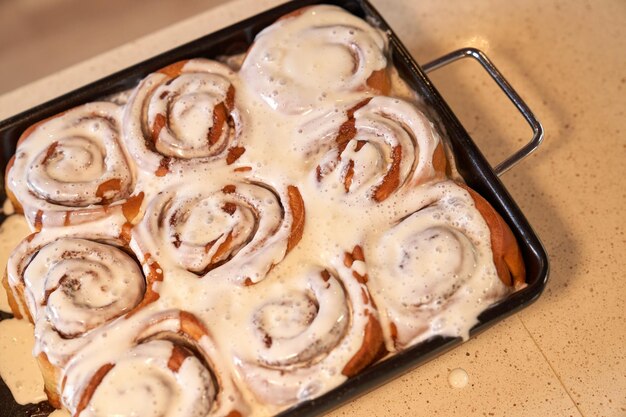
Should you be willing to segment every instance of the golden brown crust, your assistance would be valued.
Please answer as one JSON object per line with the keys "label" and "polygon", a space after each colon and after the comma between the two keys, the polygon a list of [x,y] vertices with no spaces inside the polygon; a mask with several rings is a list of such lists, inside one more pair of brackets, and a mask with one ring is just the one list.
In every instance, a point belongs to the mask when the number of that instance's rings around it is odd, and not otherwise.
{"label": "golden brown crust", "polygon": [[190,313],[183,311],[180,312],[181,330],[183,333],[193,340],[197,342],[204,336],[209,336],[209,332],[201,321],[197,317]]}
{"label": "golden brown crust", "polygon": [[399,145],[392,149],[392,163],[387,173],[383,178],[381,183],[375,190],[373,194],[373,199],[378,202],[381,202],[388,198],[400,185],[400,165],[402,158],[402,149]]}
{"label": "golden brown crust", "polygon": [[361,108],[368,104],[371,100],[371,98],[366,98],[355,105],[346,111],[347,120],[339,127],[335,141],[337,145],[340,152],[344,150],[349,142],[351,140],[355,137],[357,132],[356,127],[356,123],[354,113]]}
{"label": "golden brown crust", "polygon": [[[2,279],[2,284],[5,289],[9,306],[15,318],[19,319],[23,318],[18,302],[15,298],[13,291],[8,281],[8,276],[5,267],[5,272]],[[24,301],[22,296],[22,302]],[[23,294],[23,289],[21,293]],[[30,321],[32,321],[29,316]]]}
{"label": "golden brown crust", "polygon": [[[369,320],[365,326],[362,345],[352,358],[345,365],[342,370],[342,374],[348,377],[354,376],[366,367],[380,358],[386,353],[384,337],[381,325],[376,316],[369,311],[365,310]],[[361,293],[363,305],[370,305],[375,309],[374,303],[367,290],[366,284],[368,279],[367,274],[361,275],[353,270],[352,275],[361,286]],[[365,257],[363,249],[360,245],[355,245],[351,253],[344,252],[344,265],[350,269],[356,261],[365,262]]]}
{"label": "golden brown crust", "polygon": [[87,386],[84,390],[82,394],[81,398],[77,406],[75,415],[79,417],[82,412],[87,406],[91,400],[96,390],[104,378],[108,373],[114,366],[113,364],[105,364],[99,368],[97,372],[93,375]]}
{"label": "golden brown crust", "polygon": [[288,186],[289,207],[290,207],[292,218],[291,232],[288,239],[287,252],[291,251],[300,240],[303,234],[305,221],[305,208],[303,199],[297,187],[293,186]]}
{"label": "golden brown crust", "polygon": [[171,78],[173,78],[178,76],[182,73],[183,67],[190,61],[188,60],[182,60],[169,65],[157,71],[158,72],[163,74]]}
{"label": "golden brown crust", "polygon": [[[23,281],[23,277],[20,276],[19,282],[12,285],[9,281],[7,269],[5,267],[5,274],[2,281],[3,286],[6,288],[7,298],[11,309],[15,317],[19,319],[26,318],[30,323],[35,324],[27,303],[25,292],[25,285]],[[38,233],[33,233],[25,238],[20,245],[24,244],[26,242],[30,242]],[[28,252],[29,257],[33,252]]]}
{"label": "golden brown crust", "polygon": [[[59,210],[47,210],[38,209],[34,218],[30,217],[32,213],[27,216],[36,231],[40,231],[45,226],[68,226],[100,218],[108,214],[111,210],[127,200],[121,199],[114,202],[106,199],[105,195],[112,191],[120,191],[124,187],[120,178],[111,178],[99,184],[94,194],[100,199],[100,203],[87,207],[72,206],[57,202],[49,202],[64,207]],[[12,156],[5,169],[5,190],[7,197],[12,204],[16,213],[25,214],[25,208],[11,189],[9,182],[9,174],[15,162],[16,155]],[[81,107],[79,106],[51,116],[35,123],[24,130],[17,142],[17,148],[27,140],[41,126],[53,120],[61,117]],[[59,145],[57,141],[48,146],[43,162],[44,164],[52,156]],[[30,205],[26,201],[26,210],[39,208]],[[41,197],[36,197],[42,200],[46,200]]]}
{"label": "golden brown crust", "polygon": [[41,352],[36,358],[44,380],[44,390],[48,398],[48,400],[53,407],[58,409],[62,407],[61,398],[58,388],[60,380],[60,369],[50,363],[45,353]]}
{"label": "golden brown crust", "polygon": [[[346,267],[351,268],[355,261],[365,261],[363,250],[361,246],[357,245],[353,248],[352,253],[345,252],[343,262]],[[361,275],[357,271],[353,270],[351,275],[361,284],[366,284],[368,280],[367,274]]]}
{"label": "golden brown crust", "polygon": [[137,216],[139,214],[144,197],[144,192],[140,192],[139,194],[129,197],[122,205],[122,212],[124,216],[129,223],[132,223]]}
{"label": "golden brown crust", "polygon": [[151,255],[147,254],[143,262],[147,267],[149,271],[145,278],[146,285],[145,286],[145,292],[142,301],[130,311],[126,315],[126,317],[130,317],[139,311],[147,305],[150,304],[159,299],[160,295],[154,289],[154,283],[163,281],[163,271],[159,264],[154,260],[151,259]]}
{"label": "golden brown crust", "polygon": [[342,371],[342,374],[348,377],[352,377],[379,358],[384,355],[385,351],[384,342],[384,338],[381,326],[378,320],[371,314],[369,314],[369,320],[365,328],[363,342],[361,347],[359,350],[344,367]]}
{"label": "golden brown crust", "polygon": [[232,164],[240,157],[245,153],[245,147],[238,146],[234,146],[236,147],[233,147],[228,150],[226,159],[227,165],[231,165]]}
{"label": "golden brown crust", "polygon": [[442,179],[446,178],[446,175],[449,168],[448,165],[447,158],[445,153],[444,146],[441,141],[437,146],[433,154],[432,160],[433,168],[435,172],[435,179]]}
{"label": "golden brown crust", "polygon": [[370,88],[376,92],[381,95],[388,95],[391,91],[391,80],[389,74],[389,72],[387,68],[380,69],[382,70],[373,71],[366,81],[366,85]]}
{"label": "golden brown crust", "polygon": [[169,369],[176,373],[179,371],[183,363],[186,359],[192,355],[190,351],[178,345],[174,345],[172,351],[170,358],[167,365]]}
{"label": "golden brown crust", "polygon": [[16,213],[23,214],[24,212],[22,205],[19,202],[14,194],[11,190],[8,183],[9,173],[14,163],[15,159],[15,155],[13,155],[7,164],[5,171],[5,192],[8,198],[12,204]]}
{"label": "golden brown crust", "polygon": [[466,189],[474,201],[476,207],[483,217],[490,230],[493,259],[498,275],[502,282],[509,287],[513,286],[516,287],[525,283],[525,267],[519,247],[515,238],[511,230],[504,220],[486,200],[475,191],[470,188],[467,185],[459,184]]}

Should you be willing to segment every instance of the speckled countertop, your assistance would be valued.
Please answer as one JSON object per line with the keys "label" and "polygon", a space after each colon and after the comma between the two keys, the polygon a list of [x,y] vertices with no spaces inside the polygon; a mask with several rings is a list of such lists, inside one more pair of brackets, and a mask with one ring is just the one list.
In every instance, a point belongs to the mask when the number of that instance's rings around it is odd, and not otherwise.
{"label": "speckled countertop", "polygon": [[[335,411],[332,416],[403,416],[408,415],[475,416],[626,416],[626,260],[626,65],[626,4],[623,0],[583,1],[434,1],[372,1],[421,64],[462,46],[475,46],[486,52],[535,112],[546,130],[546,140],[538,151],[502,178],[544,243],[551,259],[551,277],[545,292],[538,302],[465,344],[369,394]],[[224,5],[14,91],[0,97],[0,119],[6,117],[152,55],[225,26],[281,2],[272,0],[238,0]],[[489,159],[495,164],[531,137],[527,124],[477,64],[465,60],[435,72],[431,78]],[[463,390],[449,387],[449,371],[461,367],[469,373],[469,383]]]}

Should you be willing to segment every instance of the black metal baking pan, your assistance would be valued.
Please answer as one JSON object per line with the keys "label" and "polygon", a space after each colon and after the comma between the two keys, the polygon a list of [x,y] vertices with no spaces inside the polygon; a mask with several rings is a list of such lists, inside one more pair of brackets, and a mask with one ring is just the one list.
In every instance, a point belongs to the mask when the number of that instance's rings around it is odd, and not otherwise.
{"label": "black metal baking pan", "polygon": [[[367,0],[296,0],[272,9],[137,64],[0,122],[0,170],[2,174],[15,149],[18,138],[28,126],[72,107],[132,88],[146,75],[176,61],[197,57],[214,58],[218,56],[245,52],[257,33],[285,14],[304,6],[323,3],[337,5],[378,26],[389,34],[392,57],[395,65],[402,77],[423,99],[434,119],[449,140],[458,170],[468,184],[489,201],[509,224],[519,243],[527,270],[527,286],[482,313],[479,317],[479,322],[471,331],[471,335],[478,334],[499,321],[534,302],[541,294],[547,282],[549,269],[547,255],[537,235],[498,178],[499,174],[510,168],[536,148],[542,139],[543,129],[526,105],[483,53],[472,48],[456,51],[421,67],[415,62],[394,32]],[[522,113],[533,129],[533,139],[514,155],[494,169],[488,163],[461,124],[428,78],[426,72],[463,57],[471,57],[477,59]],[[459,338],[435,337],[408,349],[366,369],[340,386],[318,398],[301,403],[281,413],[281,417],[318,415],[337,407],[381,385],[461,343]],[[52,410],[47,403],[23,406],[16,404],[5,384],[0,379],[0,417],[45,416]],[[9,314],[1,314],[0,320],[8,318]],[[1,190],[0,198],[4,201],[4,194]]]}

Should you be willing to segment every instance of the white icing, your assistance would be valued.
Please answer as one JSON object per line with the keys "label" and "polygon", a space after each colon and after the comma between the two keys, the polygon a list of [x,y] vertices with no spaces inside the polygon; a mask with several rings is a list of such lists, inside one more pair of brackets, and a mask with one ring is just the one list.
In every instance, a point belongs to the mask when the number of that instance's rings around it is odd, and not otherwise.
{"label": "white icing", "polygon": [[168,368],[168,361],[172,354],[173,343],[162,340],[155,340],[133,347],[117,360],[114,367],[107,373],[95,392],[88,406],[80,415],[88,417],[102,417],[115,415],[126,416],[164,417],[169,416],[176,417],[190,416],[203,417],[208,413],[215,394],[215,389],[212,382],[210,373],[196,357],[188,356],[176,372]]}
{"label": "white icing", "polygon": [[463,388],[468,385],[469,379],[469,375],[464,369],[460,368],[456,368],[451,370],[448,376],[448,382],[451,387],[459,389]]}
{"label": "white icing", "polygon": [[[119,131],[120,107],[108,102],[94,102],[78,107],[41,123],[28,134],[19,145],[12,167],[8,174],[7,182],[8,186],[20,202],[32,228],[38,220],[51,225],[63,225],[68,211],[84,211],[101,212],[101,205],[123,200],[131,194],[133,177],[124,153],[119,144]],[[113,188],[99,188],[104,184],[117,182]]]}
{"label": "white icing", "polygon": [[[432,162],[435,149],[440,145],[441,140],[433,125],[413,104],[397,98],[379,97],[373,98],[354,112],[354,125],[356,132],[342,150],[336,140],[338,130],[348,119],[344,110],[340,114],[334,109],[308,120],[298,131],[301,135],[302,147],[306,159],[304,164],[311,169],[311,175],[317,178],[325,194],[334,194],[336,199],[342,198],[347,194],[363,194],[378,201],[384,200],[388,195],[379,193],[385,182],[392,182],[393,170],[397,179],[392,188],[399,188],[407,182],[413,186],[434,177],[435,171]],[[356,108],[361,104],[353,103],[349,107]],[[351,180],[346,179],[348,172],[352,173]]]}
{"label": "white icing", "polygon": [[386,332],[390,332],[391,323],[398,329],[395,344],[390,333],[387,334],[387,346],[390,351],[410,345],[434,335],[458,336],[468,339],[471,327],[477,322],[476,317],[491,304],[506,295],[509,291],[499,279],[495,270],[489,239],[489,229],[477,210],[469,193],[450,180],[432,185],[424,185],[409,205],[404,204],[400,206],[404,213],[389,230],[371,232],[365,244],[365,254],[369,264],[372,294],[379,308]]}
{"label": "white icing", "polygon": [[43,389],[43,379],[36,362],[31,353],[34,342],[33,331],[33,325],[24,320],[8,319],[0,322],[0,376],[7,385],[17,403],[21,404],[36,403],[46,399]]}
{"label": "white icing", "polygon": [[[231,411],[258,416],[277,413],[295,403],[321,395],[346,381],[350,362],[363,347],[365,334],[381,323],[387,349],[403,348],[436,334],[466,337],[478,314],[508,291],[497,277],[490,248],[490,233],[467,192],[451,181],[435,182],[441,175],[431,161],[442,141],[432,124],[419,109],[420,103],[392,69],[392,96],[377,96],[365,86],[372,72],[387,68],[385,34],[333,6],[307,8],[300,16],[284,19],[259,34],[239,73],[218,62],[196,59],[147,76],[132,92],[124,108],[109,103],[88,105],[100,111],[105,107],[122,120],[123,142],[117,153],[130,156],[134,194],[145,194],[133,227],[115,210],[104,211],[101,218],[59,227],[49,227],[17,247],[8,266],[8,280],[23,312],[30,311],[35,323],[36,354],[43,352],[58,369],[63,405],[75,414],[97,371],[110,368],[81,415],[226,415]],[[70,162],[53,153],[47,170],[57,180],[73,179],[73,172],[106,145],[73,146],[83,137],[75,134],[67,145]],[[49,141],[36,149],[29,139],[18,148],[18,161],[46,151],[58,133],[40,133],[64,125],[72,111],[39,127],[32,135]],[[226,102],[231,87],[235,103],[219,136],[209,143],[215,109]],[[170,354],[182,346],[190,351],[178,372],[167,368]],[[354,112],[354,135],[342,145],[337,143],[338,131]],[[77,175],[78,183],[95,179],[100,168],[94,163]],[[34,208],[52,209],[49,202],[26,198],[31,225]],[[393,169],[398,179],[382,197],[376,193]],[[151,146],[152,131],[160,114],[169,116]],[[86,252],[87,266],[73,256],[58,257],[67,252]],[[144,273],[133,259],[113,246],[123,246],[134,253]],[[14,167],[15,186],[29,187]],[[80,275],[82,286],[68,284]],[[110,266],[99,266],[105,258],[113,261]],[[394,344],[392,322],[399,334]],[[244,153],[232,156],[235,146]],[[380,346],[372,346],[371,358]]]}
{"label": "white icing", "polygon": [[[179,267],[201,275],[224,276],[239,282],[249,279],[253,282],[259,281],[271,267],[284,257],[291,225],[289,213],[283,215],[285,205],[288,211],[288,199],[278,195],[261,185],[243,181],[234,175],[210,183],[194,182],[175,185],[158,194],[150,203],[143,221],[135,229],[133,240],[144,257],[149,254],[158,260],[159,264],[169,270]],[[232,191],[224,191],[224,187],[233,187]],[[229,265],[236,265],[236,271]]]}
{"label": "white icing", "polygon": [[23,273],[23,279],[30,297],[34,302],[28,309],[38,318],[44,314],[48,323],[62,335],[68,338],[84,333],[128,311],[140,302],[144,293],[144,277],[137,263],[121,250],[111,246],[83,239],[66,238],[57,240],[40,248]]}
{"label": "white icing", "polygon": [[[113,365],[102,381],[84,412],[91,416],[117,415],[132,416],[132,410],[139,410],[156,415],[173,416],[192,416],[223,415],[236,408],[244,415],[248,408],[240,402],[239,395],[230,378],[228,369],[208,334],[195,335],[186,331],[178,311],[165,311],[162,304],[158,306],[153,303],[136,313],[132,318],[115,320],[106,328],[97,329],[93,334],[94,341],[75,355],[65,368],[66,384],[63,400],[68,409],[75,414],[80,399],[96,371],[104,366]],[[174,344],[191,349],[178,371],[171,369],[169,362]],[[120,395],[119,389],[126,387],[123,404],[110,404],[112,395]],[[219,381],[219,392],[214,385],[214,381]],[[168,395],[160,395],[167,391]]]}
{"label": "white icing", "polygon": [[270,107],[288,113],[302,113],[323,102],[342,101],[359,90],[365,89],[368,79],[374,71],[385,69],[387,64],[386,51],[387,39],[383,32],[352,15],[345,13],[338,7],[323,5],[304,9],[299,16],[283,18],[258,34],[241,68],[241,74],[252,90],[258,93]]}
{"label": "white icing", "polygon": [[336,264],[327,268],[328,275],[326,280],[321,273],[325,268],[307,265],[281,264],[273,282],[265,281],[243,293],[245,303],[240,304],[244,314],[232,311],[231,324],[237,327],[248,343],[229,343],[229,349],[234,351],[243,377],[249,384],[256,398],[275,406],[282,406],[318,396],[334,387],[346,378],[342,372],[345,365],[361,346],[364,330],[369,320],[369,312],[375,315],[369,303],[363,303],[363,293],[365,286],[357,282],[349,270],[337,260]]}
{"label": "white icing", "polygon": [[[153,174],[163,167],[167,167],[169,171],[175,171],[180,166],[186,166],[184,161],[191,160],[195,164],[206,161],[225,152],[228,147],[236,145],[243,123],[240,112],[236,104],[238,87],[235,83],[235,73],[223,64],[205,59],[194,59],[185,63],[174,76],[159,72],[151,74],[142,81],[132,94],[126,107],[124,118],[124,139],[128,150],[141,169]],[[214,127],[214,113],[220,104],[231,120]],[[226,105],[229,88],[233,88],[235,109],[227,109]],[[159,116],[164,118],[163,124],[155,141],[153,137],[155,124]],[[213,141],[209,140],[211,129],[220,127],[222,133]],[[154,143],[154,148],[148,147],[147,142]]]}

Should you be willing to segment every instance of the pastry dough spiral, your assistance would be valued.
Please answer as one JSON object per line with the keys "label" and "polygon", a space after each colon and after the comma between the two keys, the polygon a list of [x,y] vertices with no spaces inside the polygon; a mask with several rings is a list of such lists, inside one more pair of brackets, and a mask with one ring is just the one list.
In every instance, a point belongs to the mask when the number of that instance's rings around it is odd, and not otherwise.
{"label": "pastry dough spiral", "polygon": [[350,268],[342,265],[336,270],[305,265],[279,283],[269,284],[263,283],[259,291],[265,294],[255,305],[244,307],[248,320],[245,326],[250,345],[236,347],[237,362],[247,386],[259,400],[276,406],[284,406],[321,395],[347,377],[354,375],[381,355],[383,347],[382,331],[363,276],[353,274]]}
{"label": "pastry dough spiral", "polygon": [[272,109],[291,114],[300,114],[324,102],[332,102],[349,94],[361,95],[372,92],[385,94],[389,89],[387,49],[387,38],[383,33],[355,16],[338,12],[339,7],[323,5],[315,7],[304,8],[284,17],[263,31],[257,36],[242,65],[241,75]]}
{"label": "pastry dough spiral", "polygon": [[36,340],[35,353],[43,373],[47,392],[51,400],[58,406],[58,385],[61,377],[60,370],[80,349],[90,342],[92,331],[139,307],[152,292],[150,279],[146,280],[138,262],[123,250],[124,241],[113,236],[81,233],[70,235],[62,229],[51,235],[39,232],[31,235],[20,244],[10,256],[7,268],[6,282],[11,290],[10,297],[15,315],[19,318],[23,312],[34,323]]}
{"label": "pastry dough spiral", "polygon": [[340,195],[351,194],[362,195],[377,202],[382,202],[402,186],[415,186],[427,181],[445,177],[446,162],[442,141],[431,122],[412,104],[397,98],[379,96],[361,101],[347,109],[344,117],[337,117],[334,110],[307,122],[300,131],[304,145],[308,150],[305,155],[309,161],[318,161],[313,173],[322,190]]}
{"label": "pastry dough spiral", "polygon": [[[223,367],[212,340],[211,334],[196,316],[183,310],[171,310],[155,313],[145,310],[117,324],[116,333],[109,335],[116,343],[106,352],[89,346],[81,352],[82,360],[69,363],[63,383],[64,400],[74,414],[83,417],[103,417],[113,415],[130,416],[134,415],[174,417],[239,416],[248,411],[227,369]],[[103,344],[109,337],[107,329],[103,329],[96,337]]]}
{"label": "pastry dough spiral", "polygon": [[251,284],[263,279],[272,266],[280,261],[301,237],[304,223],[304,207],[298,188],[291,186],[279,193],[268,186],[260,183],[233,178],[232,182],[223,182],[219,184],[180,184],[162,192],[150,203],[144,219],[134,232],[134,238],[145,257],[148,253],[164,267],[174,266],[202,276],[221,267],[219,274],[230,275],[225,271],[231,271],[230,278],[242,283]]}
{"label": "pastry dough spiral", "polygon": [[9,196],[19,209],[23,211],[31,226],[38,230],[47,225],[58,226],[82,223],[106,216],[110,212],[121,213],[122,206],[133,193],[133,175],[125,154],[120,145],[120,107],[108,102],[95,102],[78,107],[38,123],[25,131],[20,138],[16,152],[7,169],[7,190]]}
{"label": "pastry dough spiral", "polygon": [[[434,335],[458,336],[467,337],[466,333],[476,321],[478,315],[490,305],[502,298],[512,290],[510,275],[515,274],[515,280],[523,279],[523,266],[517,245],[493,243],[489,239],[501,240],[503,236],[501,227],[504,223],[501,218],[486,219],[473,199],[476,193],[449,180],[427,186],[421,189],[421,202],[418,208],[410,209],[387,230],[369,240],[370,245],[366,247],[366,258],[369,267],[368,271],[375,289],[373,295],[384,319],[387,345],[390,350],[401,349]],[[501,274],[495,263],[503,256],[508,259],[514,258],[516,263],[507,268],[507,274]],[[512,233],[506,227],[506,239],[512,239]]]}
{"label": "pastry dough spiral", "polygon": [[205,59],[194,59],[176,63],[151,74],[142,81],[131,96],[124,115],[124,138],[128,150],[141,168],[158,176],[164,176],[171,172],[189,168],[190,164],[207,162],[222,157],[230,165],[246,150],[237,145],[243,128],[241,113],[237,107],[237,102],[235,82],[236,74],[226,66],[218,62]]}

